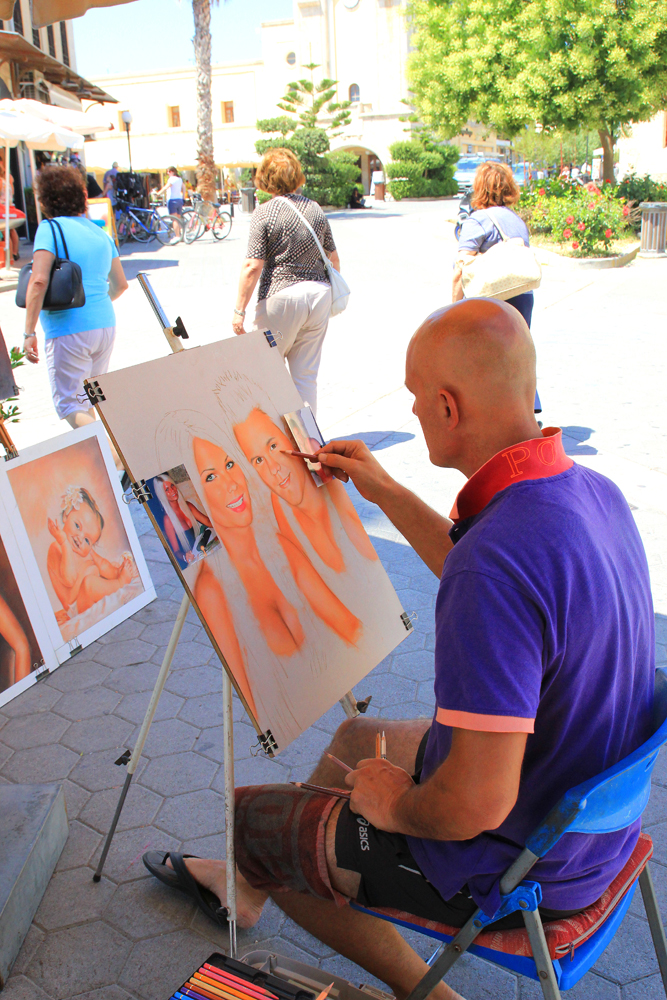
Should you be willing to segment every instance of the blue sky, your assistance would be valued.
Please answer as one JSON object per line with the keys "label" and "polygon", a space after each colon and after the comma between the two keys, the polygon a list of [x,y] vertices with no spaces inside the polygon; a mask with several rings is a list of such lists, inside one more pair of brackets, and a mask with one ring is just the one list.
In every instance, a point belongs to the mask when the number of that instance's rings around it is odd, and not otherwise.
{"label": "blue sky", "polygon": [[[134,2],[114,7],[90,9],[84,16],[73,21],[78,72],[89,79],[105,75],[183,67],[194,63],[192,39],[194,33],[191,0],[136,0]],[[212,62],[219,63],[261,58],[260,25],[262,21],[292,18],[292,0],[221,0],[219,6],[212,5]]]}

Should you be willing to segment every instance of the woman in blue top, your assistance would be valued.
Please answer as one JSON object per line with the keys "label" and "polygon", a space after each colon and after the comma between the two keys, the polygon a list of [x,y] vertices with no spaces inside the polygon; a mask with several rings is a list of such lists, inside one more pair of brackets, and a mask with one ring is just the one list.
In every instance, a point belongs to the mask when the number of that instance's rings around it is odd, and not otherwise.
{"label": "woman in blue top", "polygon": [[[474,256],[485,253],[489,248],[502,241],[502,236],[495,223],[496,219],[508,239],[521,238],[529,247],[529,233],[526,224],[512,208],[520,199],[520,192],[509,165],[488,161],[479,166],[475,174],[471,204],[473,211],[462,223],[458,238],[458,250],[453,279],[453,302],[464,299],[462,280],[462,267]],[[530,329],[534,300],[533,292],[529,291],[505,300],[519,311]],[[541,403],[536,392],[535,403],[535,412],[541,412]]]}
{"label": "woman in blue top", "polygon": [[[27,360],[37,364],[39,356],[35,330],[38,316],[45,334],[45,352],[54,404],[59,417],[75,428],[91,422],[96,418],[89,403],[81,401],[84,379],[107,372],[116,332],[113,303],[128,287],[116,247],[107,234],[86,217],[86,193],[81,174],[75,167],[45,166],[37,177],[38,196],[44,217],[59,222],[66,244],[69,257],[81,267],[86,302],[82,307],[56,311],[42,309],[55,255],[54,237],[47,221],[41,222],[35,236],[32,275],[27,289],[24,346]],[[65,256],[57,226],[59,257]]]}

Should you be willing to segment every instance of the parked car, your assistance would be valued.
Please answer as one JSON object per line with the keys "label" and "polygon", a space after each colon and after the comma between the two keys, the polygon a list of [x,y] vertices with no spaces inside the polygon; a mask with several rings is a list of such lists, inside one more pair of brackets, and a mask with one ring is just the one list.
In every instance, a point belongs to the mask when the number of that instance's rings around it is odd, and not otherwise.
{"label": "parked car", "polygon": [[490,161],[498,162],[502,162],[502,158],[497,156],[486,156],[478,154],[463,157],[458,161],[456,170],[454,174],[454,179],[457,183],[460,192],[469,192],[472,188],[475,173],[480,164]]}
{"label": "parked car", "polygon": [[537,169],[533,164],[521,162],[514,165],[512,169],[515,182],[520,187],[524,186],[527,180],[530,181],[537,181]]}

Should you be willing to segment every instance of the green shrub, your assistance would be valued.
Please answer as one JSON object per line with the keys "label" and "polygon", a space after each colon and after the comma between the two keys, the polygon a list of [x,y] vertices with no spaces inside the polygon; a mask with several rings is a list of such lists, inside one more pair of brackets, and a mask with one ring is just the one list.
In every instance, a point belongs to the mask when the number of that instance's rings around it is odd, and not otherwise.
{"label": "green shrub", "polygon": [[453,178],[454,169],[459,157],[459,151],[457,147],[440,144],[426,135],[419,139],[415,138],[395,142],[389,147],[392,159],[385,169],[389,179],[388,188],[390,193],[396,201],[406,197],[444,197],[456,194],[458,187]]}
{"label": "green shrub", "polygon": [[[345,152],[329,153],[329,139],[325,130],[318,128],[298,128],[288,139],[283,135],[275,138],[257,140],[255,147],[260,156],[270,148],[288,148],[299,158],[306,180],[303,190],[304,194],[321,205],[330,205],[342,207],[348,204],[357,181],[361,173],[353,154]],[[267,128],[280,123],[281,119],[271,119],[257,123]],[[260,203],[267,200],[258,193]]]}
{"label": "green shrub", "polygon": [[643,201],[652,202],[667,202],[667,184],[655,180],[647,174],[641,177],[633,173],[626,176],[615,189],[616,195],[626,201],[639,203]]}
{"label": "green shrub", "polygon": [[548,193],[545,186],[535,191],[535,199],[522,214],[528,221],[530,232],[549,233],[555,241],[570,245],[576,256],[599,255],[610,250],[612,242],[627,230],[630,210],[623,200],[616,197],[611,187],[602,189],[592,182],[584,186],[572,185],[567,193],[555,195]]}

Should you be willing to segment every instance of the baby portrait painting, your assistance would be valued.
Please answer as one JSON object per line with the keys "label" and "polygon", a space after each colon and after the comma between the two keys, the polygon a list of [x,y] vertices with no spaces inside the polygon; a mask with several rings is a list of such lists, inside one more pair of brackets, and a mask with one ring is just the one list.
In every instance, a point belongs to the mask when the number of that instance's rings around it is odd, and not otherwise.
{"label": "baby portrait painting", "polygon": [[91,425],[35,448],[47,453],[34,455],[35,449],[24,451],[19,459],[7,464],[5,471],[15,508],[39,577],[62,644],[84,644],[101,634],[151,598],[146,586],[152,590],[134,532],[126,512],[121,511],[119,503],[120,489],[112,487],[109,452],[101,426]]}
{"label": "baby portrait painting", "polygon": [[[104,376],[99,380],[105,397],[98,408],[122,451],[134,480],[162,480],[171,514],[163,504],[152,507],[155,526],[172,550],[176,541],[191,555],[178,563],[183,582],[258,732],[270,732],[281,751],[342,697],[408,635],[400,602],[342,482],[314,478],[304,459],[292,453],[297,443],[315,447],[320,437],[316,424],[308,427],[304,406],[277,349],[271,347],[262,333],[253,333],[185,351]],[[203,525],[217,542],[193,558],[193,539],[188,526]],[[178,480],[187,480],[197,499],[180,503]],[[137,408],[129,420],[124,399],[137,399]],[[154,472],[171,469],[168,480]]]}

